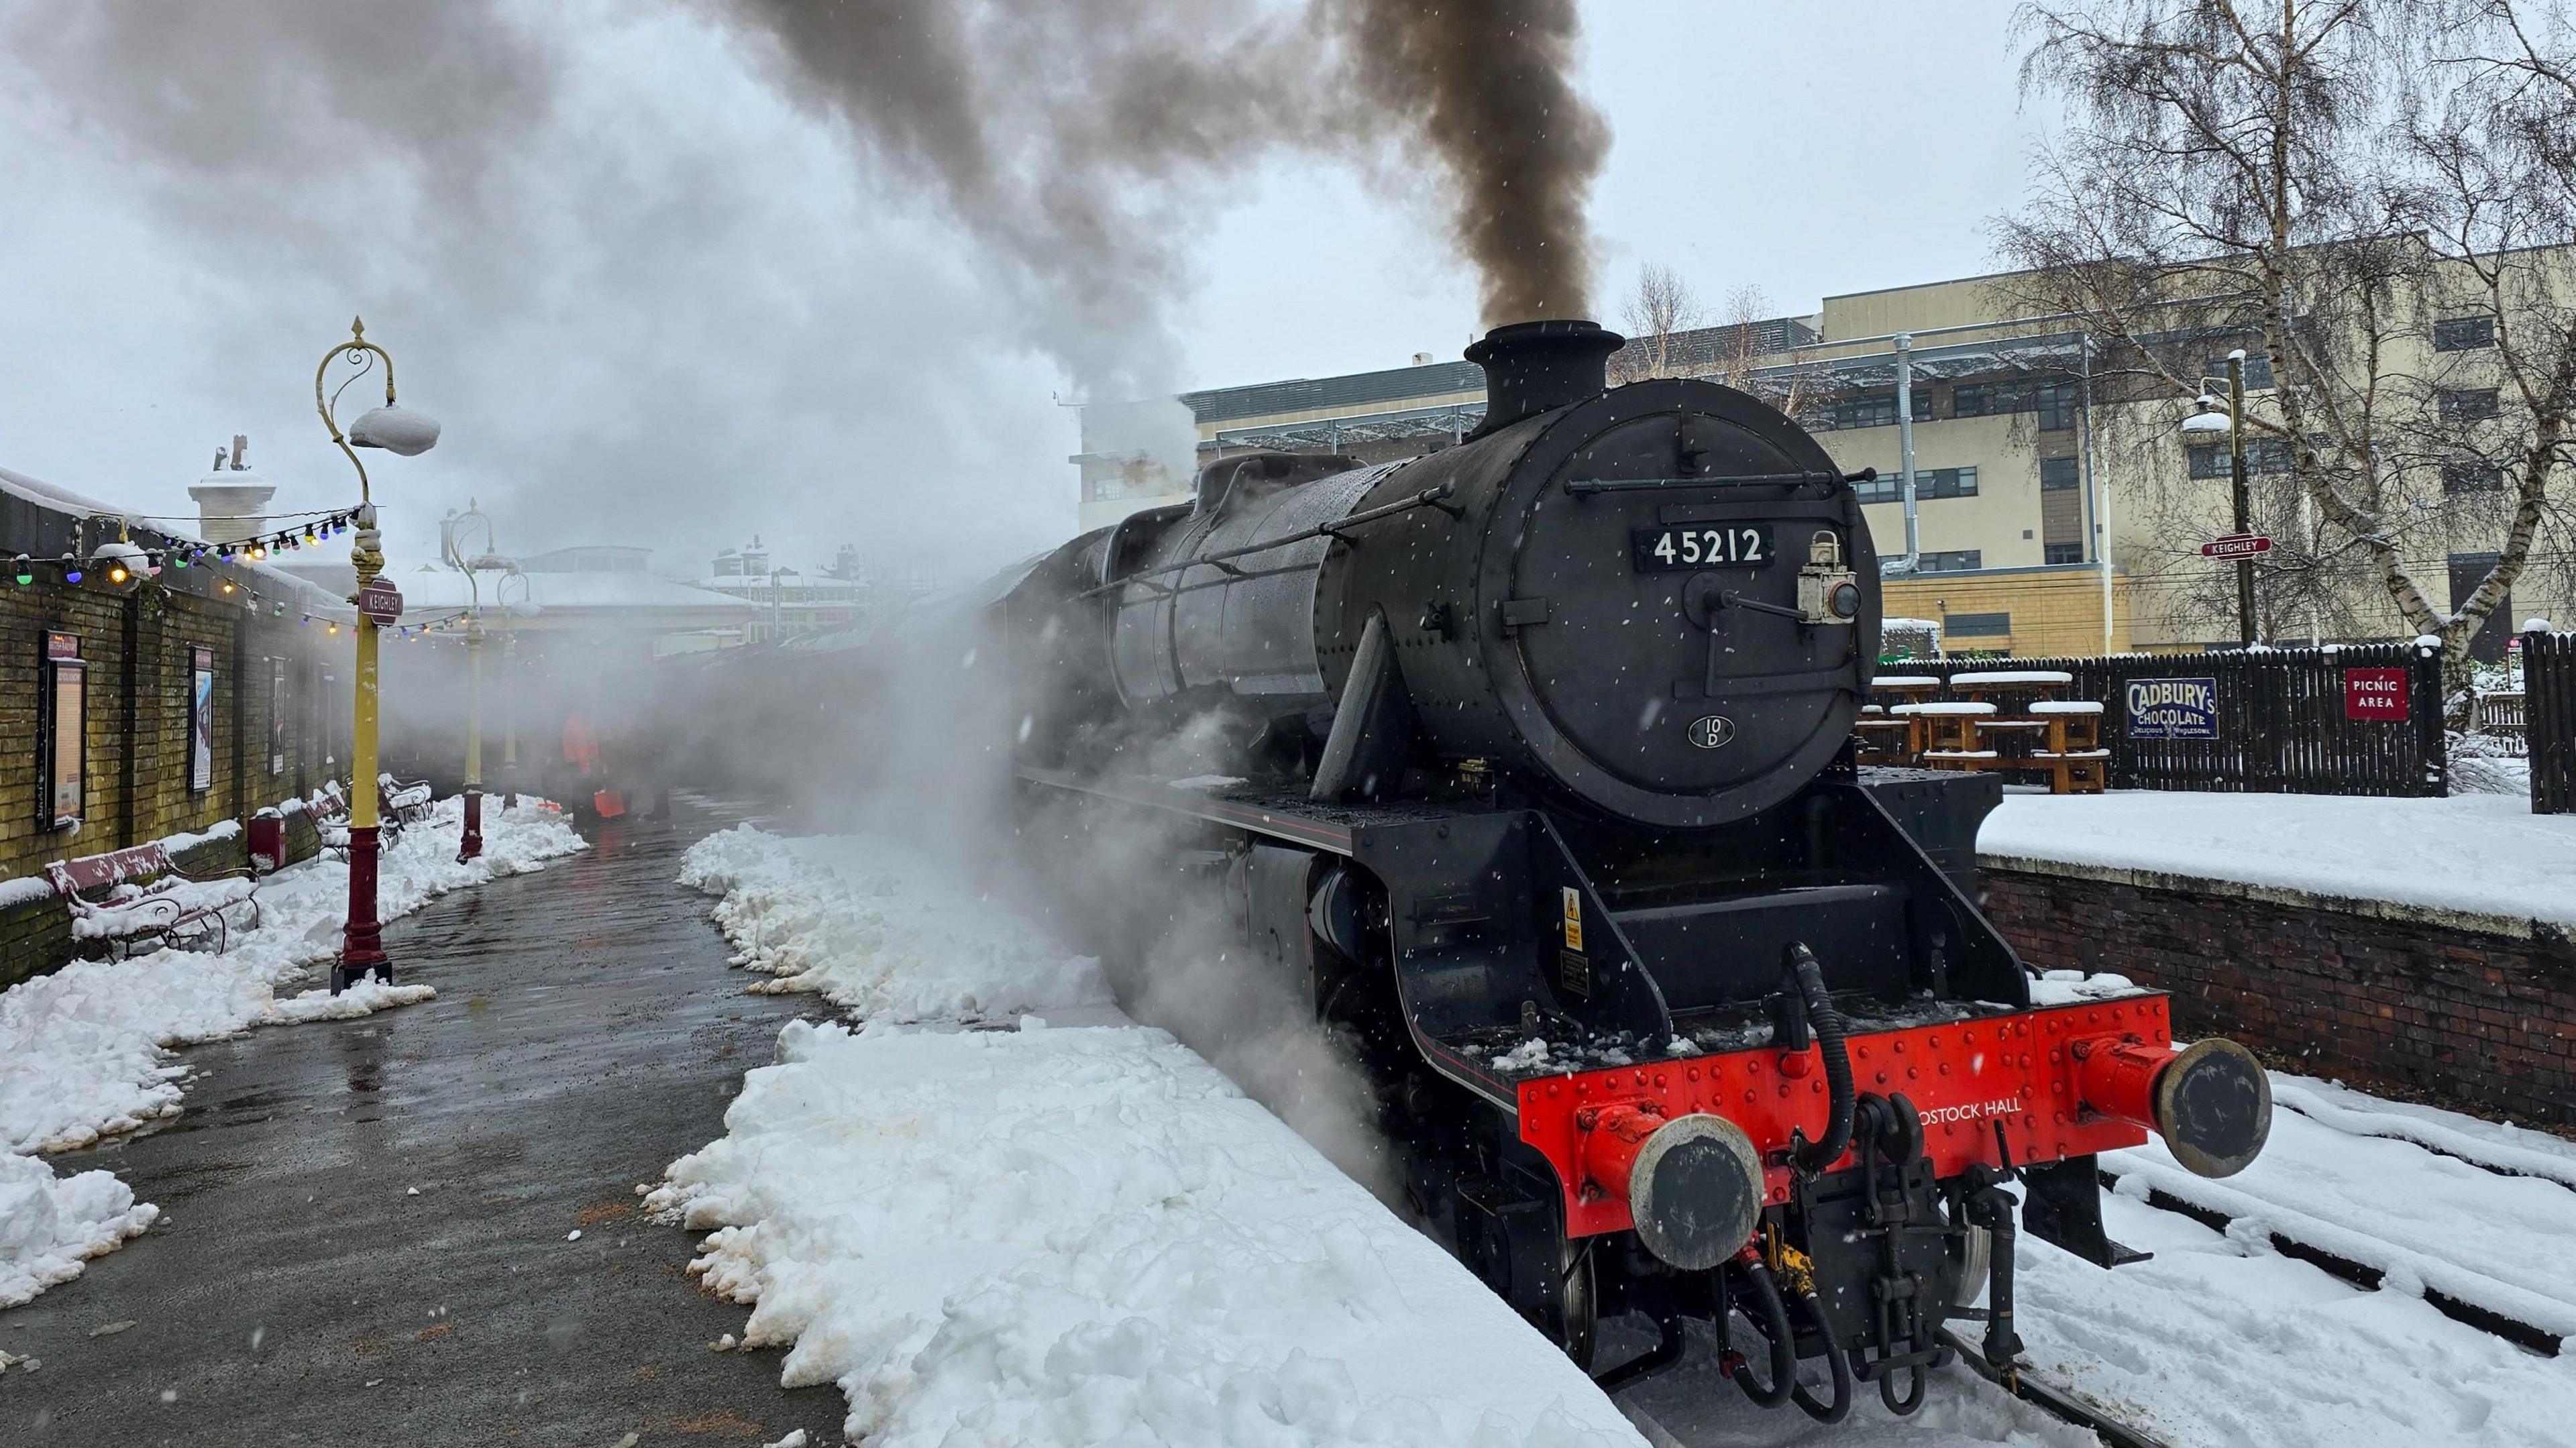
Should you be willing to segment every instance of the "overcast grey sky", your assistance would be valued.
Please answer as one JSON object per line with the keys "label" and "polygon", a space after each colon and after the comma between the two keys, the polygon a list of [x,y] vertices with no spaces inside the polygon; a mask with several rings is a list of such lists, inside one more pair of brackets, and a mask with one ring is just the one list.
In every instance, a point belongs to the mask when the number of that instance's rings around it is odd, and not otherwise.
{"label": "overcast grey sky", "polygon": [[[439,513],[479,496],[512,552],[583,541],[647,543],[679,570],[758,531],[789,564],[819,566],[845,540],[883,564],[926,563],[955,578],[1072,529],[1075,378],[1047,350],[1048,300],[996,282],[990,260],[906,180],[858,160],[840,131],[781,94],[705,6],[587,0],[560,7],[487,0],[508,22],[507,45],[459,25],[336,0],[217,0],[102,31],[65,0],[0,0],[0,465],[145,509],[178,513],[217,444],[244,430],[282,508],[340,506],[355,486],[311,411],[311,369],[356,311],[398,360],[404,397],[447,425],[437,451],[374,469],[398,566],[430,554]],[[1590,0],[1582,82],[1616,137],[1592,210],[1606,318],[1642,261],[1673,264],[1711,301],[1748,282],[1799,313],[1825,295],[1988,270],[1985,220],[2017,199],[2034,122],[2019,110],[2004,3],[1776,5]],[[1402,364],[1416,350],[1452,357],[1477,330],[1474,278],[1443,237],[1436,176],[1398,163],[1375,181],[1312,155],[1277,154],[1212,187],[1171,234],[1183,263],[1165,336],[1127,338],[1129,356],[1179,389]]]}

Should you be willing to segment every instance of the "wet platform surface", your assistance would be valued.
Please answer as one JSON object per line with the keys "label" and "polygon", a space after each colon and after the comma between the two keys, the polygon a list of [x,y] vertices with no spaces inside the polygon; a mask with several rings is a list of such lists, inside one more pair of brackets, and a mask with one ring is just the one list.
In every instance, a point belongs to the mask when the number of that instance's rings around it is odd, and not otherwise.
{"label": "wet platform surface", "polygon": [[534,874],[451,895],[387,930],[399,980],[436,985],[437,1000],[355,1021],[271,1028],[181,1053],[193,1072],[183,1115],[155,1133],[54,1159],[59,1170],[112,1169],[167,1214],[150,1232],[24,1307],[0,1313],[0,1349],[41,1358],[42,1371],[0,1377],[0,1444],[22,1445],[564,1444],[761,1444],[803,1427],[812,1443],[838,1443],[845,1404],[833,1387],[781,1390],[778,1353],[711,1352],[708,1343],[741,1327],[745,1309],[704,1295],[684,1273],[696,1235],[643,1220],[633,1186],[715,1137],[744,1069],[767,1062],[780,1024],[823,1009],[809,997],[747,996],[699,896],[673,883],[687,843],[730,820],[682,798],[671,823],[625,822],[595,833],[595,849]]}

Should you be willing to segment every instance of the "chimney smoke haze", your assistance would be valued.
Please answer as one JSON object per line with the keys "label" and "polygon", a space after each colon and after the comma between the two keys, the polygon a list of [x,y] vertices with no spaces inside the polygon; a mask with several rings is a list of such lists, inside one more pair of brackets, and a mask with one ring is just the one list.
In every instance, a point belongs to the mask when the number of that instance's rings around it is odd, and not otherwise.
{"label": "chimney smoke haze", "polygon": [[1236,0],[1131,0],[1113,5],[1046,0],[1010,5],[865,0],[822,6],[786,0],[721,0],[722,7],[776,42],[772,61],[798,91],[839,115],[876,158],[930,183],[953,213],[1046,286],[1070,284],[1094,326],[1155,313],[1177,289],[1178,248],[1196,193],[1271,147],[1340,152],[1365,162],[1374,147],[1415,138],[1429,146],[1450,176],[1450,229],[1478,270],[1485,325],[1585,314],[1591,257],[1585,203],[1609,150],[1609,127],[1571,83],[1581,25],[1573,0],[1424,4],[1417,0],[1318,0],[1302,16],[1267,12]]}
{"label": "chimney smoke haze", "polygon": [[[159,394],[217,379],[244,394],[219,417],[267,437],[265,469],[292,494],[333,462],[294,385],[357,305],[401,359],[407,386],[452,432],[417,483],[484,497],[537,531],[611,518],[667,568],[713,529],[849,535],[957,578],[1064,535],[1072,510],[1048,394],[1094,404],[1173,396],[1190,384],[1180,330],[1222,217],[1278,158],[1347,168],[1386,203],[1438,217],[1422,252],[1472,264],[1484,326],[1585,313],[1593,250],[1584,214],[1609,133],[1572,81],[1581,36],[1574,0],[1424,6],[1414,0],[670,0],[462,0],[436,5],[218,0],[184,6],[103,1],[0,11],[0,81],[70,192],[80,165],[119,178],[92,213],[63,222],[162,245],[203,274],[192,315],[129,321],[121,338],[150,337],[152,372],[126,385]],[[397,493],[386,501],[392,552],[426,555],[441,504]],[[1118,445],[1157,457],[1195,445],[1187,424],[1147,416]],[[67,475],[134,468],[133,446],[114,459],[13,458]]]}

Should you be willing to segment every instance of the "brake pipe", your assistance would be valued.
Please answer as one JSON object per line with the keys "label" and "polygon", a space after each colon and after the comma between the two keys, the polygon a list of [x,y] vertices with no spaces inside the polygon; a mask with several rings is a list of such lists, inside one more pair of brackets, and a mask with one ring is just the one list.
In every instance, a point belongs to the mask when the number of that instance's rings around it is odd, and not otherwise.
{"label": "brake pipe", "polygon": [[1758,1326],[1770,1344],[1770,1382],[1767,1387],[1757,1386],[1752,1377],[1740,1367],[1731,1375],[1749,1400],[1759,1407],[1776,1408],[1787,1402],[1796,1383],[1795,1331],[1777,1281],[1759,1253],[1748,1247],[1737,1257]]}
{"label": "brake pipe", "polygon": [[1852,1131],[1856,1099],[1844,1023],[1832,1002],[1815,955],[1803,942],[1789,946],[1790,970],[1816,1034],[1825,1069],[1829,1098],[1829,1116],[1824,1136],[1810,1143],[1801,1131],[1793,1133],[1791,1163],[1802,1175],[1813,1177],[1841,1156],[1848,1147]]}

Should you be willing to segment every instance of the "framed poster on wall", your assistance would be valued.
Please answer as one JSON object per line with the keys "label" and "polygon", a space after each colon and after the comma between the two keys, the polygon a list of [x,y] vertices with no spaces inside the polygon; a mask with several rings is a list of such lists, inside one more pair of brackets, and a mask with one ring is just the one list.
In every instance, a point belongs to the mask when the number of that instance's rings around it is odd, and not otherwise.
{"label": "framed poster on wall", "polygon": [[45,828],[58,831],[78,828],[85,802],[85,668],[78,634],[48,631],[44,636],[43,679],[40,691],[40,763],[46,791],[42,803]]}
{"label": "framed poster on wall", "polygon": [[271,658],[271,679],[268,733],[270,763],[269,772],[274,775],[285,772],[288,747],[289,725],[289,701],[288,664],[285,658]]}
{"label": "framed poster on wall", "polygon": [[200,645],[192,649],[190,689],[190,758],[189,789],[191,793],[203,793],[210,789],[213,781],[214,745],[214,650]]}

